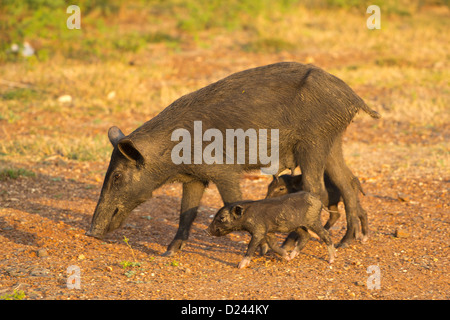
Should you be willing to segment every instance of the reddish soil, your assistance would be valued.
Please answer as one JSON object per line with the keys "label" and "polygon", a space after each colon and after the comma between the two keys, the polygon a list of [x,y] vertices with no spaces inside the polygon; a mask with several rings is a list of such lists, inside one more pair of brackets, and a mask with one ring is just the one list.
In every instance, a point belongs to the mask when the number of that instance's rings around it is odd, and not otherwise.
{"label": "reddish soil", "polygon": [[[26,299],[450,299],[449,260],[448,177],[444,177],[436,170],[418,173],[413,170],[393,170],[377,152],[375,146],[377,139],[394,138],[388,124],[370,136],[366,123],[357,121],[348,128],[346,144],[352,144],[363,131],[369,144],[365,144],[373,154],[367,152],[358,159],[350,161],[368,194],[360,199],[368,212],[371,231],[369,241],[363,244],[357,241],[348,247],[338,249],[336,262],[331,265],[326,261],[327,251],[323,243],[315,239],[309,242],[299,256],[288,263],[273,253],[255,257],[248,268],[239,271],[236,267],[246,249],[250,235],[236,232],[221,238],[210,237],[204,232],[213,215],[222,204],[216,188],[212,184],[206,191],[188,243],[182,252],[171,258],[161,257],[177,230],[181,193],[181,185],[167,185],[155,192],[154,197],[133,212],[122,228],[110,234],[102,241],[85,236],[98,198],[107,163],[77,162],[54,156],[40,163],[21,163],[21,167],[34,171],[36,176],[0,181],[0,240],[0,295],[10,294],[15,290],[24,292]],[[248,174],[241,181],[245,198],[256,199],[263,197],[270,179],[263,176]],[[80,289],[67,289],[68,266],[79,266],[81,280]],[[377,266],[381,272],[380,289],[369,290],[367,283],[369,266]],[[345,233],[345,220],[343,216],[331,230],[332,239],[337,243]],[[123,266],[124,262],[136,262],[140,265]],[[365,166],[359,163],[371,160],[373,164]],[[123,241],[126,236],[129,246]]]}

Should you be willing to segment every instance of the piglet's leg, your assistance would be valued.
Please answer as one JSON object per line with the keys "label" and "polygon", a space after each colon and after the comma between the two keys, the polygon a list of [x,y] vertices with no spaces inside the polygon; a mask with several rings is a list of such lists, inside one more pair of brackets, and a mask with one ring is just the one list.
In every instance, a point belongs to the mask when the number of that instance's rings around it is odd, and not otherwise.
{"label": "piglet's leg", "polygon": [[283,259],[289,260],[289,257],[287,251],[276,243],[276,239],[271,235],[267,235],[266,238],[265,238],[270,248],[275,252],[281,256],[282,256]]}
{"label": "piglet's leg", "polygon": [[246,253],[243,259],[239,262],[238,267],[240,269],[244,268],[248,266],[258,246],[262,241],[265,237],[265,235],[263,234],[253,234]]}
{"label": "piglet's leg", "polygon": [[308,231],[301,227],[296,229],[296,232],[299,236],[296,247],[295,247],[291,253],[289,258],[291,259],[295,258],[304,247],[311,237],[311,236]]}
{"label": "piglet's leg", "polygon": [[268,251],[270,246],[268,244],[266,240],[265,239],[261,242],[260,247],[260,254],[261,256],[265,255]]}
{"label": "piglet's leg", "polygon": [[311,230],[315,232],[320,238],[327,245],[329,257],[329,262],[330,264],[334,262],[336,256],[335,254],[335,250],[334,245],[329,234],[327,230],[325,230],[321,225],[319,221],[312,226],[311,225]]}
{"label": "piglet's leg", "polygon": [[249,264],[251,260],[251,258],[246,256],[239,262],[239,263],[237,267],[240,269],[246,268]]}
{"label": "piglet's leg", "polygon": [[281,247],[285,249],[286,250],[290,250],[295,247],[295,243],[297,242],[298,238],[298,234],[294,232],[290,232],[292,233],[289,233],[282,245]]}

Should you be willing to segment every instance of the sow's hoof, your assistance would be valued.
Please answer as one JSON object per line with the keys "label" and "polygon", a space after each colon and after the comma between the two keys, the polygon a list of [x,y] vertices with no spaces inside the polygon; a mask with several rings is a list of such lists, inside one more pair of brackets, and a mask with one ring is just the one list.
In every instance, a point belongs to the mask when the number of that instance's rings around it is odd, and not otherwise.
{"label": "sow's hoof", "polygon": [[347,229],[347,231],[343,238],[342,238],[340,242],[336,247],[339,248],[346,248],[356,240],[358,235],[359,235],[359,231],[355,230],[356,229],[351,230]]}
{"label": "sow's hoof", "polygon": [[87,236],[95,238],[101,240],[104,238],[104,235],[102,234],[89,231],[88,231],[84,234]]}
{"label": "sow's hoof", "polygon": [[170,257],[174,255],[178,252],[182,250],[185,245],[185,241],[181,240],[173,240],[171,244],[169,245],[167,251],[161,255],[164,257]]}
{"label": "sow's hoof", "polygon": [[174,255],[175,253],[174,251],[168,250],[166,252],[161,255],[161,256],[166,257],[170,257]]}
{"label": "sow's hoof", "polygon": [[358,240],[362,243],[367,243],[369,238],[367,235],[362,235],[357,238],[347,239],[342,239],[340,243],[339,243],[334,247],[339,248],[346,248],[356,240]]}

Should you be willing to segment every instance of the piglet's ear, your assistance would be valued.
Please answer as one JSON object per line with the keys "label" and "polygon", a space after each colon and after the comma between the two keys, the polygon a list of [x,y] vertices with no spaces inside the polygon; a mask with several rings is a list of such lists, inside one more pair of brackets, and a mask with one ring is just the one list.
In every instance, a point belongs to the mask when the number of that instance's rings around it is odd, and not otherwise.
{"label": "piglet's ear", "polygon": [[276,181],[278,184],[279,179],[278,175],[273,175],[273,181]]}
{"label": "piglet's ear", "polygon": [[125,157],[131,161],[137,162],[136,163],[136,165],[143,165],[144,163],[144,158],[140,152],[136,147],[133,141],[129,139],[125,138],[125,139],[120,140],[117,146],[119,150]]}
{"label": "piglet's ear", "polygon": [[231,211],[233,215],[237,218],[239,218],[243,215],[244,211],[244,209],[241,205],[237,205],[233,207]]}

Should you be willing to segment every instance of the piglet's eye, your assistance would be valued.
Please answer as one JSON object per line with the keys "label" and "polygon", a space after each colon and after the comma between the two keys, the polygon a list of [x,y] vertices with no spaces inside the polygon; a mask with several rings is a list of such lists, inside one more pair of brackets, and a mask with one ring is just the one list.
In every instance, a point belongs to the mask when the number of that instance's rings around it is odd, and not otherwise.
{"label": "piglet's eye", "polygon": [[116,173],[113,178],[115,183],[116,182],[122,177],[122,174],[120,173]]}

